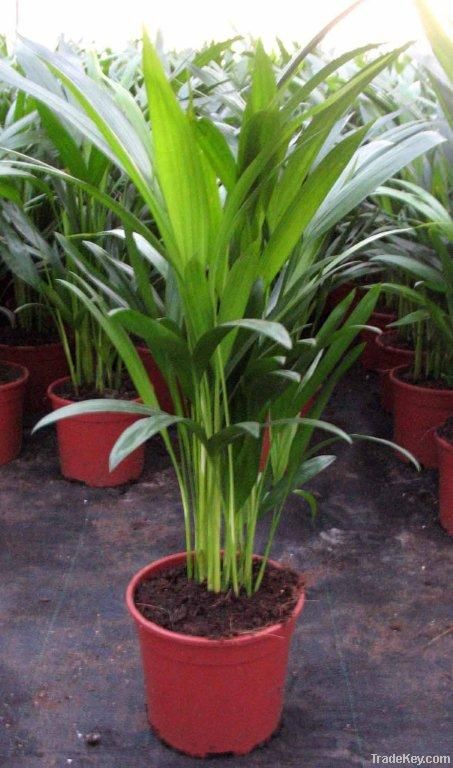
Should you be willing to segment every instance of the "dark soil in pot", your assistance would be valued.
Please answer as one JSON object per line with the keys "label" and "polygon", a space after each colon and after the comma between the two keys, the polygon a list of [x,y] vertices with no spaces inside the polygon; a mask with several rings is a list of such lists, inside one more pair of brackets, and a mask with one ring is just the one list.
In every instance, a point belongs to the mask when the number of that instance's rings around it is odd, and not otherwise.
{"label": "dark soil in pot", "polygon": [[0,363],[0,385],[10,383],[19,379],[22,374],[19,368],[16,368],[5,363]]}
{"label": "dark soil in pot", "polygon": [[[243,589],[237,597],[232,590],[225,593],[217,593],[207,590],[205,584],[200,584],[187,578],[185,565],[170,569],[164,573],[149,577],[140,583],[135,594],[135,605],[145,618],[173,632],[215,639],[230,638],[288,620],[299,598],[303,586],[300,576],[295,572],[287,568],[267,567],[260,589],[256,593],[249,597]],[[259,562],[254,564],[255,576],[260,566]]]}
{"label": "dark soil in pot", "polygon": [[413,344],[410,343],[407,339],[396,333],[390,330],[388,333],[382,335],[381,338],[382,345],[387,348],[395,348],[401,350],[405,350],[413,352],[414,350]]}
{"label": "dark soil in pot", "polygon": [[436,379],[430,378],[423,378],[415,379],[411,372],[404,371],[397,374],[397,378],[410,384],[423,388],[439,390],[449,390],[452,388],[443,380]]}
{"label": "dark soil in pot", "polygon": [[439,436],[445,440],[453,445],[453,417],[450,417],[442,426],[438,428],[437,432]]}
{"label": "dark soil in pot", "polygon": [[54,393],[63,398],[76,402],[80,402],[91,399],[108,399],[135,400],[138,396],[133,384],[129,378],[124,378],[121,384],[118,388],[112,389],[107,388],[100,392],[91,384],[79,386],[77,393],[72,383],[70,380],[65,381],[54,388]]}

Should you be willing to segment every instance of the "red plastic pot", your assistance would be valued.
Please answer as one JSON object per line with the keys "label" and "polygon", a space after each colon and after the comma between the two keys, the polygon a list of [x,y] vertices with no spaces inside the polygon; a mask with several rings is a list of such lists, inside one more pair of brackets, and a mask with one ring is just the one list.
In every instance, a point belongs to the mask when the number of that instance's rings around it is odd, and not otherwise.
{"label": "red plastic pot", "polygon": [[185,561],[185,554],[181,553],[161,559],[139,571],[129,584],[126,595],[126,603],[138,629],[145,679],[149,722],[159,737],[167,744],[189,755],[200,757],[224,753],[245,754],[268,739],[278,726],[281,716],[288,655],[296,620],[303,608],[304,596],[303,592],[289,620],[282,624],[276,624],[257,631],[229,639],[215,640],[171,632],[145,619],[135,607],[134,596],[136,588],[144,577],[175,566]]}
{"label": "red plastic pot", "polygon": [[137,346],[136,348],[152,383],[160,406],[165,412],[173,414],[174,412],[174,405],[166,382],[151,353],[147,347],[143,346]]}
{"label": "red plastic pot", "polygon": [[[379,336],[371,331],[363,330],[360,334],[361,341],[367,343],[361,356],[361,362],[365,369],[376,371],[380,369],[383,363],[381,349],[376,343]],[[396,315],[391,312],[384,312],[374,311],[369,319],[368,324],[377,327],[384,332],[389,324],[396,320]]]}
{"label": "red plastic pot", "polygon": [[16,458],[20,453],[22,442],[22,428],[23,406],[24,395],[27,381],[29,376],[28,370],[24,367],[8,361],[6,364],[17,370],[21,375],[15,380],[4,384],[0,383],[0,465],[6,464]]}
{"label": "red plastic pot", "polygon": [[24,406],[24,413],[28,415],[36,415],[49,410],[49,402],[46,395],[49,385],[57,379],[68,375],[68,367],[62,344],[57,342],[33,346],[16,346],[4,344],[0,344],[0,361],[10,361],[26,367],[30,374],[25,393]]}
{"label": "red plastic pot", "polygon": [[[437,452],[434,436],[436,428],[442,425],[445,420],[453,414],[453,389],[436,389],[415,385],[400,378],[400,374],[408,368],[400,367],[390,372],[390,379],[393,390],[393,409],[394,441],[411,452],[425,468],[434,468],[438,466]],[[401,454],[396,455],[405,460]]]}
{"label": "red plastic pot", "polygon": [[437,450],[439,473],[439,516],[442,527],[453,537],[453,444],[439,435],[436,430],[434,436]]}
{"label": "red plastic pot", "polygon": [[390,374],[393,369],[400,366],[409,365],[414,359],[415,354],[413,350],[400,348],[396,344],[388,343],[392,338],[397,340],[397,332],[393,331],[389,331],[377,337],[375,343],[378,350],[379,364],[377,371],[380,377],[381,397],[381,404],[384,409],[389,412],[393,412],[393,393],[392,386],[390,382]]}
{"label": "red plastic pot", "polygon": [[[109,472],[109,455],[116,441],[127,427],[141,417],[132,414],[118,413],[94,413],[67,418],[56,423],[61,472],[65,478],[81,481],[90,486],[99,487],[110,487],[123,484],[136,479],[141,475],[144,464],[144,446],[137,449],[121,462],[113,472]],[[73,402],[58,395],[55,390],[69,379],[65,377],[52,383],[48,390],[48,395],[54,411]]]}

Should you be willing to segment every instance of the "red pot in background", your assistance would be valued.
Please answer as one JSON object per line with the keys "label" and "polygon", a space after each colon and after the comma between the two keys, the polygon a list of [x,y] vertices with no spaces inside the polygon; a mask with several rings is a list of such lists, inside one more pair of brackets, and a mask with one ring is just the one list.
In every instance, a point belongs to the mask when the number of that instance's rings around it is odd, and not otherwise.
{"label": "red pot in background", "polygon": [[[61,472],[65,478],[81,481],[90,486],[97,487],[110,487],[123,484],[139,478],[144,467],[144,446],[140,447],[123,460],[113,472],[109,472],[109,455],[116,441],[127,427],[141,417],[133,414],[117,413],[94,413],[67,418],[56,423]],[[69,379],[65,377],[54,382],[48,389],[48,394],[53,410],[72,404],[72,401],[58,395],[55,390]]]}
{"label": "red pot in background", "polygon": [[149,722],[159,737],[172,747],[192,756],[204,757],[221,753],[245,754],[268,739],[278,726],[281,716],[288,655],[296,620],[303,608],[304,598],[303,592],[290,618],[287,622],[229,639],[215,640],[171,632],[145,619],[135,607],[134,596],[136,588],[141,580],[152,573],[158,573],[186,561],[183,553],[161,559],[139,571],[129,584],[126,595],[127,606],[135,622],[138,632],[144,670]]}
{"label": "red pot in background", "polygon": [[453,443],[442,436],[436,431],[434,435],[437,450],[439,473],[439,517],[442,527],[453,537]]}
{"label": "red pot in background", "polygon": [[16,458],[20,453],[22,442],[22,428],[23,406],[24,395],[27,381],[29,376],[28,370],[24,367],[8,361],[3,363],[14,369],[20,374],[18,378],[12,382],[0,383],[0,465],[6,464]]}
{"label": "red pot in background", "polygon": [[[392,412],[393,408],[393,392],[390,380],[390,372],[397,367],[411,364],[414,359],[415,354],[413,350],[398,347],[396,343],[397,335],[397,331],[389,331],[375,338],[375,343],[378,351],[379,363],[377,370],[380,376],[381,396],[381,406],[388,412]],[[393,338],[396,344],[388,343]]]}
{"label": "red pot in background", "polygon": [[[393,407],[394,441],[411,452],[425,468],[435,468],[438,464],[436,446],[434,436],[436,428],[442,425],[447,418],[453,415],[453,389],[437,389],[415,385],[401,379],[399,375],[408,369],[402,366],[390,372],[390,379],[393,390]],[[404,460],[402,454],[397,455]]]}
{"label": "red pot in background", "polygon": [[163,411],[173,414],[174,412],[174,405],[167,385],[165,380],[148,348],[145,346],[137,346],[136,348],[152,383],[160,406]]}
{"label": "red pot in background", "polygon": [[361,294],[359,286],[355,283],[351,281],[348,281],[332,289],[327,296],[324,310],[324,314],[328,315],[339,303],[355,289],[356,289],[356,294],[349,309],[348,314],[349,315],[361,299]]}
{"label": "red pot in background", "polygon": [[[381,349],[376,342],[379,336],[371,331],[366,330],[362,330],[360,334],[361,341],[367,343],[361,356],[361,362],[365,369],[375,371],[379,370],[384,362],[382,359]],[[396,315],[392,312],[386,312],[374,311],[370,317],[368,323],[369,325],[377,327],[383,331],[385,331],[388,325],[396,320]]]}
{"label": "red pot in background", "polygon": [[23,366],[30,372],[25,393],[24,406],[24,414],[36,416],[50,410],[46,392],[49,386],[54,380],[69,375],[68,367],[62,344],[57,342],[33,346],[16,346],[4,344],[0,344],[0,361],[10,361]]}
{"label": "red pot in background", "polygon": [[[269,428],[265,427],[263,432],[262,445],[259,468],[262,472],[265,468],[269,453],[270,449],[270,439]],[[299,415],[302,418],[307,415],[313,404],[315,400],[315,396],[312,396],[302,408]]]}

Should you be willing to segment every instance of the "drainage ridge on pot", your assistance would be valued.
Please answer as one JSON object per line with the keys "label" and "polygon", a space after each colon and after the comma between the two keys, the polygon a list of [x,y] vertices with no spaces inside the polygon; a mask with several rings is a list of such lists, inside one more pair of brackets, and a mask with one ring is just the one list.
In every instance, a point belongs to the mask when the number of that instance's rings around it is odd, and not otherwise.
{"label": "drainage ridge on pot", "polygon": [[436,430],[434,434],[437,449],[439,472],[439,519],[442,526],[450,536],[453,536],[453,443],[445,438]]}
{"label": "drainage ridge on pot", "polygon": [[22,442],[23,405],[25,389],[29,376],[28,368],[14,362],[1,360],[2,364],[18,371],[20,375],[15,380],[0,384],[0,465],[6,464],[16,458],[20,453]]}
{"label": "drainage ridge on pot", "polygon": [[[179,553],[156,561],[139,571],[130,582],[126,594],[126,605],[136,624],[140,642],[145,681],[149,722],[159,737],[170,746],[192,756],[202,757],[224,753],[245,754],[271,737],[280,723],[289,649],[297,617],[301,613],[305,600],[303,591],[288,621],[235,637],[217,640],[172,632],[144,618],[135,606],[134,597],[137,586],[145,577],[184,563],[186,558],[185,553]],[[277,562],[269,561],[275,567],[282,567]]]}
{"label": "drainage ridge on pot", "polygon": [[[446,419],[453,414],[453,389],[438,389],[422,386],[405,381],[401,378],[401,374],[410,369],[406,366],[400,366],[391,371],[390,375],[393,397],[394,441],[411,452],[425,468],[434,468],[438,466],[438,462],[434,434],[437,427],[441,426]],[[401,459],[405,460],[403,456],[398,454]]]}
{"label": "drainage ridge on pot", "polygon": [[[368,370],[376,371],[383,367],[383,348],[377,345],[377,341],[379,334],[369,330],[361,330],[360,335],[361,341],[367,343],[360,358],[363,367]],[[374,326],[384,331],[388,328],[388,325],[397,319],[394,312],[386,311],[374,311],[371,315],[368,322],[369,326]]]}
{"label": "drainage ridge on pot", "polygon": [[[60,420],[56,423],[61,472],[66,478],[80,481],[92,487],[110,487],[123,484],[139,478],[143,470],[144,462],[144,445],[137,449],[123,460],[111,473],[109,469],[109,455],[116,441],[128,426],[141,417],[132,414],[111,412],[113,413],[89,413]],[[54,411],[73,402],[57,394],[58,387],[69,380],[68,376],[51,383],[48,389],[48,395]]]}
{"label": "drainage ridge on pot", "polygon": [[375,343],[378,353],[379,363],[376,369],[380,377],[381,395],[381,404],[384,410],[391,413],[393,409],[393,391],[390,379],[390,374],[393,369],[400,366],[408,365],[413,361],[415,354],[413,350],[399,347],[397,345],[387,344],[385,342],[392,339],[396,340],[397,336],[397,331],[387,331],[375,339]]}

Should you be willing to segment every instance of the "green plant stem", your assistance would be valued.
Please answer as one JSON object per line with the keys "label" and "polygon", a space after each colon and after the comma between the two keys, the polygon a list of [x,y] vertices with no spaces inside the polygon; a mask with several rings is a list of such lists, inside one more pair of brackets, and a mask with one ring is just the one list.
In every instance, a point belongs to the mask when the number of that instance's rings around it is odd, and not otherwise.
{"label": "green plant stem", "polygon": [[71,347],[65,327],[63,320],[60,313],[56,311],[55,315],[55,319],[60,339],[62,344],[69,370],[71,380],[76,393],[78,395],[78,384]]}
{"label": "green plant stem", "polygon": [[423,323],[418,321],[416,331],[415,355],[414,362],[414,379],[416,382],[420,380],[422,371],[423,359]]}

